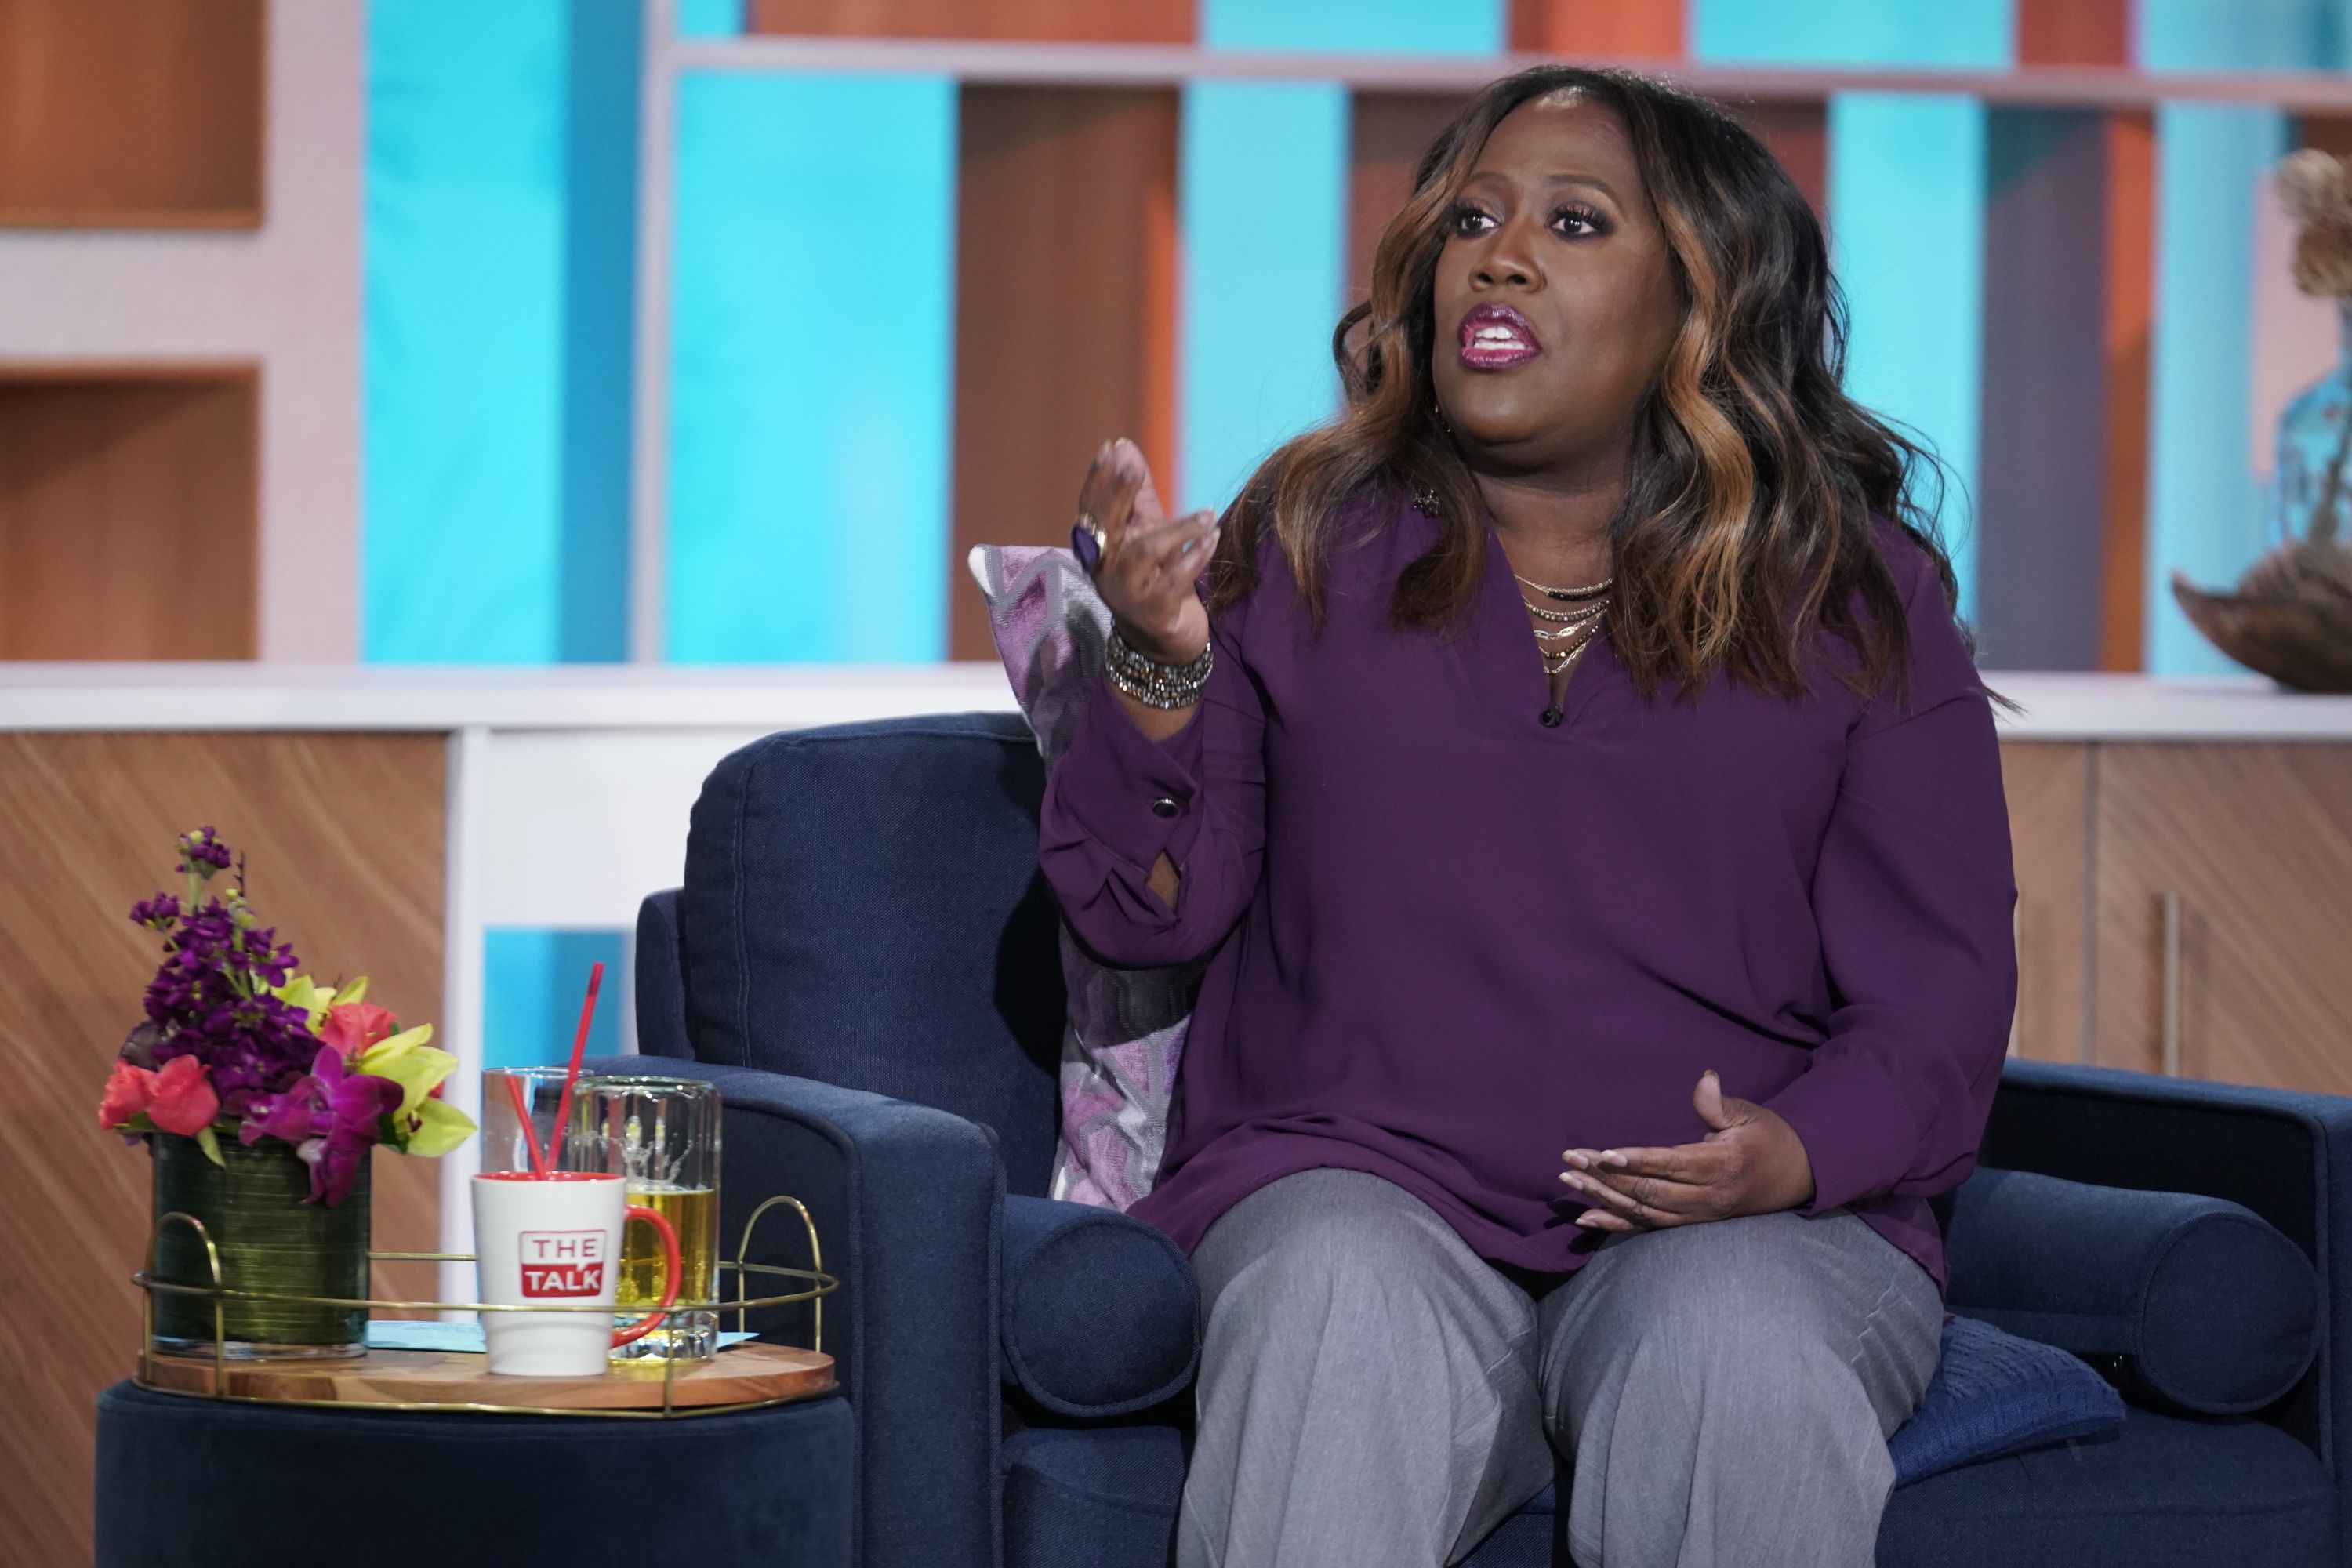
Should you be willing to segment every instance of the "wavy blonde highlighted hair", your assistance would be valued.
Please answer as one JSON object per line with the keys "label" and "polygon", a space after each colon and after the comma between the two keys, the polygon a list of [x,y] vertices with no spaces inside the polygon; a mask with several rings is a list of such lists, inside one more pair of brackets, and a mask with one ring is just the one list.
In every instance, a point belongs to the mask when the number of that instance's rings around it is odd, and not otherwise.
{"label": "wavy blonde highlighted hair", "polygon": [[1434,274],[1456,198],[1495,127],[1520,103],[1571,90],[1613,111],[1627,130],[1668,248],[1685,313],[1639,419],[1626,497],[1610,529],[1617,584],[1611,620],[1612,645],[1645,698],[1666,681],[1695,696],[1721,669],[1760,691],[1801,695],[1801,652],[1817,630],[1841,635],[1859,656],[1844,678],[1859,696],[1906,682],[1909,647],[1899,595],[1871,528],[1874,513],[1901,526],[1935,563],[1948,604],[1956,602],[1956,579],[1914,478],[1942,482],[1932,456],[1843,393],[1846,313],[1811,206],[1771,154],[1723,110],[1664,83],[1631,73],[1547,65],[1489,84],[1463,109],[1421,159],[1412,195],[1380,237],[1368,300],[1342,316],[1332,339],[1345,404],[1333,421],[1282,446],[1261,466],[1228,512],[1212,577],[1212,604],[1229,605],[1255,588],[1259,540],[1272,531],[1318,627],[1330,519],[1349,494],[1377,479],[1434,493],[1443,517],[1440,541],[1401,574],[1391,618],[1400,629],[1440,630],[1462,621],[1483,572],[1484,508],[1471,474],[1438,419],[1432,378]]}

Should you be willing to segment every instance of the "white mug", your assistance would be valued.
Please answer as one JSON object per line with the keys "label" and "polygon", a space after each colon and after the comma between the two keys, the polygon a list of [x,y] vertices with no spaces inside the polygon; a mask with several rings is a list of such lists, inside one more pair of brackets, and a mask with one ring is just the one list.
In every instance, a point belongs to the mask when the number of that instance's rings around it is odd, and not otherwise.
{"label": "white mug", "polygon": [[559,1172],[538,1177],[526,1171],[475,1175],[473,1195],[479,1298],[484,1305],[611,1307],[615,1298],[625,1226],[634,1218],[654,1225],[662,1239],[666,1270],[661,1308],[624,1330],[614,1330],[610,1314],[591,1311],[483,1311],[488,1371],[494,1374],[552,1377],[598,1376],[605,1373],[610,1350],[632,1342],[660,1322],[677,1296],[681,1271],[675,1231],[663,1215],[625,1203],[625,1180],[616,1173]]}

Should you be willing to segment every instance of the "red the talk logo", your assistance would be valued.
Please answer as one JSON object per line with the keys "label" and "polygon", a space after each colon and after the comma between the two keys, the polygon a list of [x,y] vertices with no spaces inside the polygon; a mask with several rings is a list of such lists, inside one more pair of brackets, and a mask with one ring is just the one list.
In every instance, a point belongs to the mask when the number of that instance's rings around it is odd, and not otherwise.
{"label": "red the talk logo", "polygon": [[522,1295],[527,1299],[596,1297],[602,1293],[604,1275],[606,1235],[600,1229],[525,1232],[520,1234]]}

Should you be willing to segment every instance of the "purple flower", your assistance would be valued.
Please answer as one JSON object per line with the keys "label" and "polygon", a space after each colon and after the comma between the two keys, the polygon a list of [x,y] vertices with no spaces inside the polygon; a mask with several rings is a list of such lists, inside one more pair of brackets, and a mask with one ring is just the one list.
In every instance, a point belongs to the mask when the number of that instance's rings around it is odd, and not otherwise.
{"label": "purple flower", "polygon": [[300,1157],[310,1166],[310,1201],[332,1208],[344,1201],[372,1148],[380,1139],[383,1118],[397,1109],[404,1095],[400,1085],[387,1079],[347,1071],[341,1055],[328,1046],[320,1049],[308,1074],[281,1093],[252,1096],[239,1131],[240,1142],[249,1146],[268,1136],[296,1144]]}
{"label": "purple flower", "polygon": [[182,858],[180,869],[207,879],[215,870],[225,869],[230,866],[232,858],[230,848],[218,839],[215,828],[209,825],[182,836],[176,842]]}
{"label": "purple flower", "polygon": [[179,1057],[196,1058],[220,1097],[223,1113],[242,1122],[258,1101],[274,1102],[305,1080],[322,1043],[309,1029],[307,1013],[268,994],[299,965],[290,944],[278,943],[275,928],[262,927],[239,885],[214,897],[202,890],[212,875],[234,863],[231,850],[209,826],[183,836],[177,845],[189,886],[184,898],[163,893],[141,901],[131,913],[133,921],[163,933],[164,955],[143,995],[142,1065],[159,1070]]}
{"label": "purple flower", "polygon": [[169,931],[181,916],[181,904],[177,897],[165,893],[160,893],[152,898],[141,900],[134,905],[130,916],[133,923],[160,931]]}

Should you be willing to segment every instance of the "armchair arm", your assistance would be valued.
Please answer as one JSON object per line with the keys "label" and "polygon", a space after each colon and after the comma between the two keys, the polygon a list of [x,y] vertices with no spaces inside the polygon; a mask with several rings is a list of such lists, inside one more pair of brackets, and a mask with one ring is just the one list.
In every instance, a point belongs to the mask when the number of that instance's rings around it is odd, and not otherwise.
{"label": "armchair arm", "polygon": [[1188,1258],[1165,1232],[1120,1212],[1050,1198],[1012,1195],[1003,1204],[1001,1232],[1000,1362],[1004,1385],[1060,1416],[1104,1418],[1132,1414],[1172,1398],[1189,1387],[1198,1364],[1201,1333],[1198,1290]]}
{"label": "armchair arm", "polygon": [[[666,1060],[660,1068],[711,1081],[724,1100],[721,1252],[730,1258],[752,1207],[774,1194],[791,1194],[810,1207],[828,1269],[842,1285],[823,1305],[824,1340],[852,1406],[858,1443],[857,1561],[876,1567],[911,1563],[990,1568],[1001,1540],[997,1447],[1001,1429],[997,1333],[999,1226],[1004,1178],[992,1137],[983,1128],[943,1111],[757,1068]],[[758,1236],[751,1260],[806,1267],[806,1242],[797,1225],[771,1215]],[[761,1324],[807,1342],[805,1317]],[[590,1065],[628,1071],[630,1058]]]}
{"label": "armchair arm", "polygon": [[2337,1489],[2341,1552],[2352,1562],[2352,1098],[2171,1079],[2114,1069],[2013,1059],[2006,1066],[1980,1154],[1982,1164],[2118,1187],[2204,1194],[2240,1203],[2276,1226],[2309,1256],[2321,1273],[2323,1332],[2320,1355],[2296,1389],[2268,1415],[2330,1460]]}

